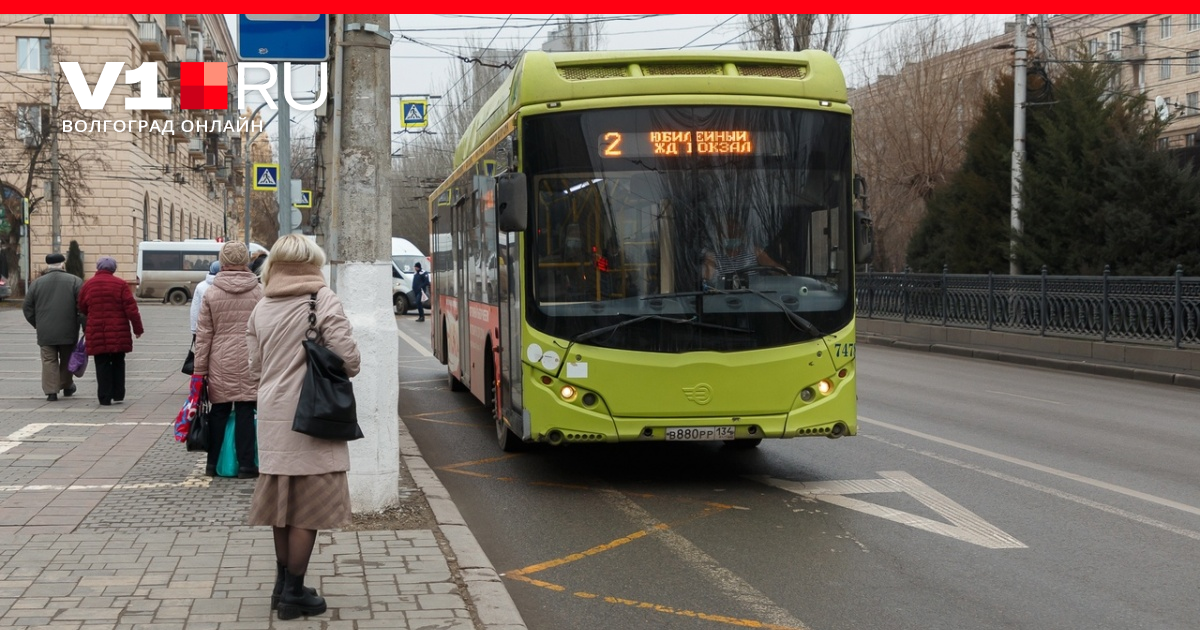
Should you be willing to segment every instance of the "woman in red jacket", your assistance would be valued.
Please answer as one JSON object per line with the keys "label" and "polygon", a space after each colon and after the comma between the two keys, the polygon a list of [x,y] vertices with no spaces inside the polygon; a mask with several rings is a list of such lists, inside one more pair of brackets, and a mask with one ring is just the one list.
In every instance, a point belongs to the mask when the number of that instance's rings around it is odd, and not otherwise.
{"label": "woman in red jacket", "polygon": [[109,405],[113,402],[121,402],[125,396],[125,354],[133,350],[133,336],[140,338],[144,331],[137,304],[126,281],[114,275],[117,265],[115,259],[105,256],[98,260],[96,274],[84,283],[79,293],[78,306],[80,313],[86,317],[85,332],[87,353],[95,358],[98,397],[100,405]]}

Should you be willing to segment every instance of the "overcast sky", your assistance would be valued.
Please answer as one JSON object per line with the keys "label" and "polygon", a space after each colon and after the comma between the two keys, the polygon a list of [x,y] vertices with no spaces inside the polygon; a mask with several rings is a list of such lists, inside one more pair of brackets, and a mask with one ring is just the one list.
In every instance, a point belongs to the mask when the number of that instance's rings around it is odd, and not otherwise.
{"label": "overcast sky", "polygon": [[[539,50],[557,24],[558,15],[393,14],[391,28],[395,38],[391,48],[392,84],[389,91],[395,96],[425,96],[442,94],[470,69],[468,64],[457,57],[470,57],[481,48],[496,50]],[[739,48],[746,29],[742,15],[679,15],[624,14],[619,16],[591,16],[608,18],[602,29],[602,47],[609,50],[630,49],[700,49]],[[851,17],[845,49],[838,58],[851,85],[859,85],[872,79],[879,54],[887,40],[930,17],[922,14],[856,14]],[[946,16],[953,19],[978,18],[991,36],[1002,32],[1003,23],[1014,18],[1011,14],[1002,15]],[[315,85],[315,72],[297,76],[297,86],[301,89]],[[295,112],[292,119],[305,126],[311,126],[312,115]],[[399,99],[393,98],[392,131],[399,131],[397,104]],[[436,122],[438,104],[434,101],[431,108],[432,119]],[[236,19],[230,19],[231,30],[236,30]]]}

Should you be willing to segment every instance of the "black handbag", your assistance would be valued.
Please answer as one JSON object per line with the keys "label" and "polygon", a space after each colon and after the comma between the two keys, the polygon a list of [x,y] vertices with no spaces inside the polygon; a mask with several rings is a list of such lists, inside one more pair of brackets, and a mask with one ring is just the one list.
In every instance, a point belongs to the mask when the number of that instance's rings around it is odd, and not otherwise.
{"label": "black handbag", "polygon": [[194,372],[194,342],[195,338],[193,335],[192,345],[189,350],[182,366],[181,371],[183,374],[192,375]]}
{"label": "black handbag", "polygon": [[186,450],[191,451],[208,451],[210,442],[211,410],[211,403],[208,396],[207,387],[207,380],[200,390],[196,415],[190,422],[186,441]]}
{"label": "black handbag", "polygon": [[350,441],[365,437],[357,421],[356,404],[352,384],[344,369],[344,362],[341,357],[321,344],[321,334],[317,327],[316,304],[316,294],[312,293],[309,303],[309,328],[302,343],[307,357],[307,367],[291,430],[318,438],[339,441]]}

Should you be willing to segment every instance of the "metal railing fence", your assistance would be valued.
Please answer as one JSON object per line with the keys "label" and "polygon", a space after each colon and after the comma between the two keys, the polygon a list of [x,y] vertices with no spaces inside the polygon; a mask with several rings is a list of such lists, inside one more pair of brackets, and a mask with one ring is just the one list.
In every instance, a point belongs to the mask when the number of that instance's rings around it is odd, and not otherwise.
{"label": "metal railing fence", "polygon": [[899,273],[860,272],[856,279],[857,314],[861,317],[1029,334],[1155,345],[1172,344],[1175,348],[1200,347],[1200,277],[1184,277],[1182,265],[1169,277],[1130,277],[1110,275],[1107,266],[1102,276],[1052,276],[1043,268],[1040,275],[1011,276],[1006,275]]}

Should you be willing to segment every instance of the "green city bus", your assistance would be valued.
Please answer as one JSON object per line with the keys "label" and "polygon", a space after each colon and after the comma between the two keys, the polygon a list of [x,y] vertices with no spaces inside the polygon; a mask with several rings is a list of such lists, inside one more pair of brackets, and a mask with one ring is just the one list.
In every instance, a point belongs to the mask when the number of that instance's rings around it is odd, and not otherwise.
{"label": "green city bus", "polygon": [[507,452],[531,443],[606,443],[639,441],[710,440],[751,448],[765,439],[856,434],[854,267],[869,256],[869,218],[854,203],[865,191],[852,169],[851,117],[843,73],[833,58],[824,52],[678,51],[526,52],[476,116],[455,151],[454,172],[429,197],[432,270],[432,349],[447,367],[450,388],[469,391],[493,411],[499,445]]}

